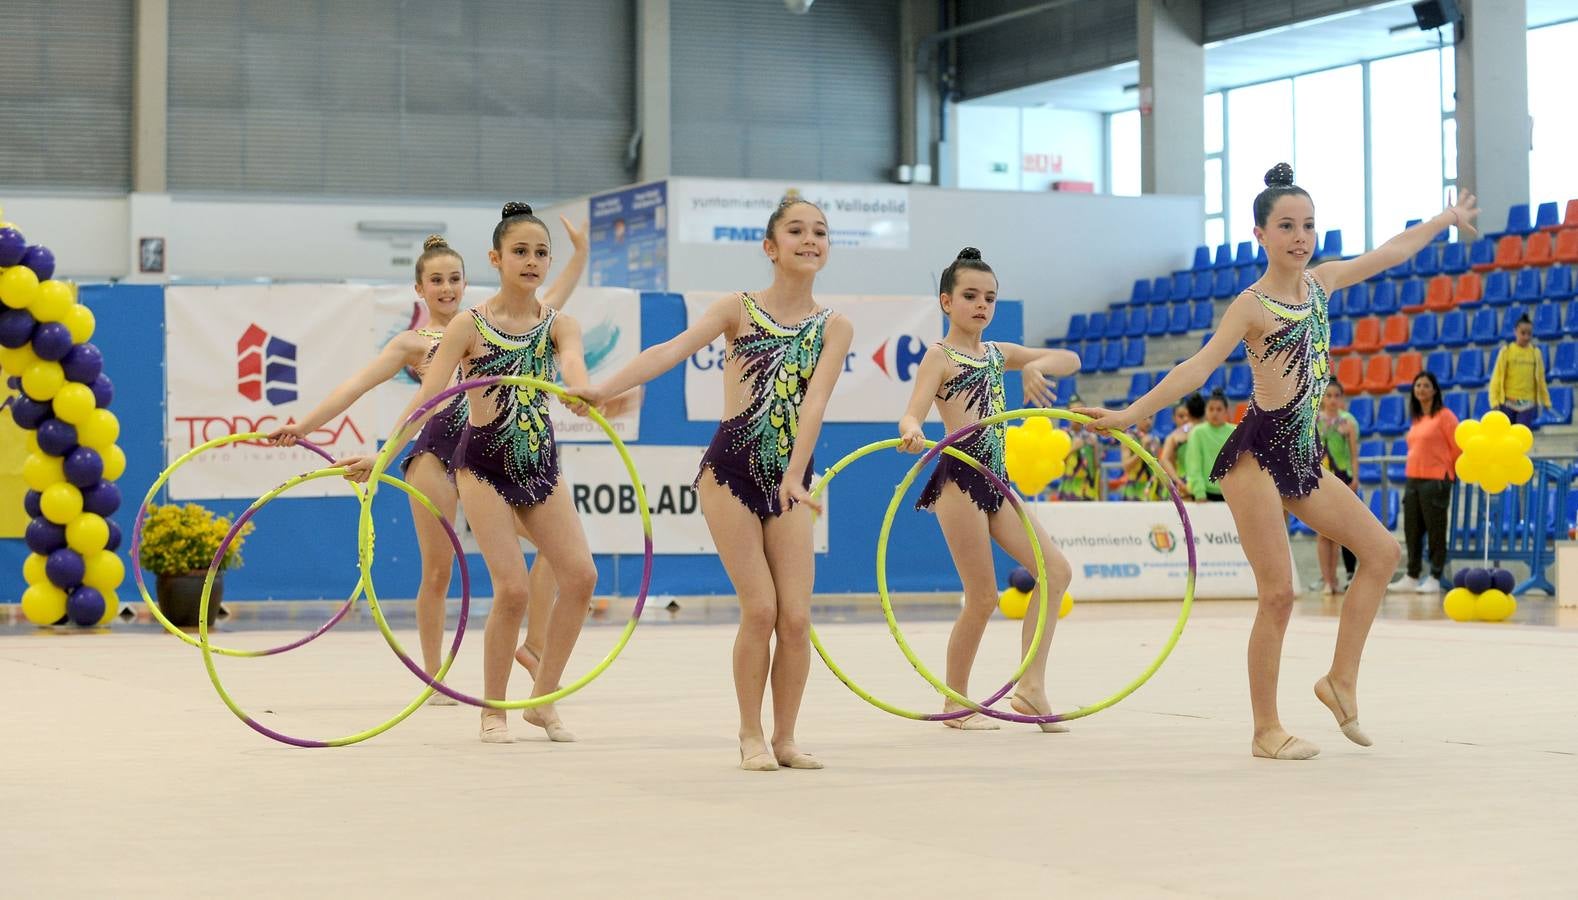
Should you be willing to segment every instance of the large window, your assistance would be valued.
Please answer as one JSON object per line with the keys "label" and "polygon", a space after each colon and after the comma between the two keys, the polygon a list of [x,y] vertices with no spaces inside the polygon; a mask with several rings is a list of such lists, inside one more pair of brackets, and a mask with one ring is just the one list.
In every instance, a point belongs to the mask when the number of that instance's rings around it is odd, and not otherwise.
{"label": "large window", "polygon": [[1572,66],[1571,54],[1578,45],[1578,21],[1532,30],[1528,35],[1528,97],[1530,114],[1533,121],[1533,141],[1530,159],[1531,202],[1557,201],[1563,208],[1566,201],[1578,197],[1578,134],[1578,115],[1574,114]]}
{"label": "large window", "polygon": [[1451,48],[1425,51],[1376,61],[1370,64],[1371,218],[1377,244],[1403,229],[1408,220],[1430,216],[1442,208],[1447,167],[1443,147],[1444,129],[1442,95],[1451,96],[1451,86],[1445,79],[1452,70]]}
{"label": "large window", "polygon": [[1137,109],[1112,114],[1108,118],[1108,132],[1107,137],[1109,168],[1108,181],[1111,195],[1138,196],[1142,193],[1140,116]]}
{"label": "large window", "polygon": [[1254,199],[1265,187],[1264,176],[1269,169],[1281,161],[1297,165],[1294,155],[1292,82],[1288,78],[1229,91],[1227,95],[1227,141],[1228,163],[1227,196],[1227,221],[1229,237],[1238,240],[1250,239],[1253,226],[1252,206]]}
{"label": "large window", "polygon": [[1315,205],[1317,223],[1323,238],[1327,230],[1338,229],[1342,232],[1344,252],[1362,251],[1367,245],[1365,194],[1363,95],[1363,73],[1360,66],[1354,65],[1294,78],[1294,164],[1298,183],[1310,192]]}

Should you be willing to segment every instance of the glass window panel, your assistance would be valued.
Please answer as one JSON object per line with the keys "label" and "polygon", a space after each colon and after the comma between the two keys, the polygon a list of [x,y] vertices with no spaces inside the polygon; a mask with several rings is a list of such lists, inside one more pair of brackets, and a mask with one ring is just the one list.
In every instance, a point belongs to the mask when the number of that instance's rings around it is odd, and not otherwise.
{"label": "glass window panel", "polygon": [[1111,194],[1125,196],[1139,196],[1141,192],[1141,159],[1140,118],[1138,110],[1130,110],[1110,115],[1108,137],[1109,161],[1111,176]]}
{"label": "glass window panel", "polygon": [[1578,165],[1573,164],[1578,152],[1578,115],[1574,115],[1572,63],[1574,48],[1578,46],[1578,21],[1532,30],[1528,35],[1528,55],[1529,109],[1533,124],[1533,139],[1530,160],[1531,203],[1558,201],[1560,216],[1568,199],[1578,198]]}
{"label": "glass window panel", "polygon": [[1205,181],[1204,194],[1205,212],[1209,215],[1220,215],[1223,211],[1223,163],[1221,157],[1205,160]]}
{"label": "glass window panel", "polygon": [[1239,240],[1251,239],[1253,224],[1252,206],[1255,196],[1264,190],[1264,174],[1278,162],[1293,162],[1293,131],[1292,80],[1286,79],[1229,91],[1226,95],[1229,145],[1227,232]]}
{"label": "glass window panel", "polygon": [[1443,134],[1439,95],[1435,90],[1421,90],[1421,85],[1439,85],[1438,51],[1431,50],[1375,61],[1370,68],[1371,157],[1372,163],[1372,221],[1376,230],[1371,244],[1379,244],[1402,230],[1408,220],[1432,215],[1438,211],[1442,192]]}
{"label": "glass window panel", "polygon": [[1223,96],[1221,92],[1207,94],[1204,98],[1204,150],[1207,155],[1222,152],[1224,139],[1223,128]]}
{"label": "glass window panel", "polygon": [[1317,226],[1323,241],[1327,230],[1340,229],[1345,248],[1359,249],[1367,246],[1364,180],[1363,78],[1361,67],[1354,65],[1298,77],[1293,82],[1296,143],[1293,162],[1297,183],[1309,192],[1315,204]]}
{"label": "glass window panel", "polygon": [[1205,239],[1207,246],[1215,247],[1227,242],[1226,238],[1225,223],[1221,216],[1215,216],[1206,219],[1205,226]]}

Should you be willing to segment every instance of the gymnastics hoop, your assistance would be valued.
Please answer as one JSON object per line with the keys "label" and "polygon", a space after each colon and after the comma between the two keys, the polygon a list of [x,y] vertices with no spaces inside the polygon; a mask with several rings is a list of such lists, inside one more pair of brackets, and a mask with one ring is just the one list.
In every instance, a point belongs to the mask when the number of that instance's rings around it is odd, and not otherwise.
{"label": "gymnastics hoop", "polygon": [[408,655],[386,622],[379,607],[371,573],[373,558],[373,531],[371,515],[371,502],[376,493],[376,482],[385,478],[384,474],[393,456],[393,450],[419,429],[424,421],[453,396],[461,392],[504,384],[519,388],[544,390],[566,400],[575,399],[566,389],[550,382],[525,376],[491,376],[456,384],[444,390],[415,410],[396,431],[396,437],[385,444],[375,459],[368,489],[363,497],[358,539],[358,548],[361,567],[361,586],[367,597],[370,610],[387,644],[405,666],[431,689],[460,702],[475,706],[503,710],[526,709],[553,703],[580,690],[608,668],[621,654],[633,635],[648,595],[653,566],[653,529],[643,483],[624,443],[601,413],[588,406],[589,416],[602,428],[623,462],[635,489],[644,534],[644,564],[638,595],[630,617],[610,652],[585,675],[553,692],[517,701],[477,698],[454,689],[443,683],[443,673],[431,677]]}
{"label": "gymnastics hoop", "polygon": [[[840,681],[860,698],[882,710],[901,717],[921,721],[947,721],[972,715],[1004,697],[1032,663],[1038,651],[1047,621],[1049,606],[1045,560],[1029,514],[1017,497],[1006,485],[976,459],[950,445],[939,450],[969,465],[988,478],[1014,508],[1029,538],[1035,560],[1039,598],[1036,629],[1029,650],[1006,685],[980,705],[966,699],[967,707],[940,713],[924,713],[910,710],[883,701],[861,687],[841,669],[822,643],[814,627],[810,627],[810,639],[822,660]],[[878,451],[900,446],[904,441],[896,438],[871,443],[851,452],[831,466],[811,489],[812,500],[821,494],[836,475],[853,462]],[[902,645],[903,639],[895,618],[888,614],[889,630]],[[938,442],[927,441],[923,443],[931,451],[923,459],[932,459],[937,453]],[[895,491],[899,500],[910,481],[905,481]],[[884,531],[878,557],[885,551],[886,532]]]}
{"label": "gymnastics hoop", "polygon": [[[1108,432],[1141,458],[1154,475],[1168,486],[1173,503],[1180,517],[1188,562],[1188,571],[1182,607],[1171,634],[1160,652],[1140,675],[1116,693],[1098,702],[1064,713],[1030,716],[976,706],[931,673],[905,639],[894,614],[887,584],[887,542],[895,516],[906,492],[926,465],[955,442],[985,427],[1012,420],[1038,417],[1064,420],[1083,424],[1093,421],[1090,417],[1064,410],[1032,408],[1004,412],[988,417],[954,432],[935,445],[916,462],[896,488],[881,527],[877,549],[877,569],[878,589],[890,631],[907,659],[930,684],[947,698],[961,704],[969,704],[978,713],[1002,720],[1030,724],[1066,721],[1087,716],[1116,704],[1142,686],[1165,662],[1180,638],[1192,607],[1197,571],[1197,557],[1191,522],[1175,486],[1153,455],[1126,433]],[[1039,644],[1041,632],[1039,625],[1045,622],[1047,599],[1044,591],[1041,598],[1041,616],[1032,649]],[[983,468],[982,472],[1002,490],[1007,491],[1007,487],[995,474]],[[1014,685],[1011,681],[995,695],[1000,699]]]}
{"label": "gymnastics hoop", "polygon": [[[225,689],[214,664],[214,649],[208,641],[207,613],[213,584],[225,554],[245,520],[239,517],[219,546],[206,573],[199,608],[199,644],[210,681],[225,706],[245,724],[262,735],[288,745],[305,748],[316,748],[346,746],[364,741],[390,730],[422,706],[435,691],[429,686],[397,714],[380,724],[360,732],[328,740],[305,739],[285,734],[263,724],[246,713]],[[392,476],[381,475],[380,479],[404,492],[433,514],[441,523],[460,563],[462,597],[455,634],[448,654],[434,678],[441,679],[447,674],[458,654],[469,617],[471,595],[469,571],[459,538],[450,523],[427,497],[414,487]],[[286,491],[303,483],[325,477],[344,476],[345,467],[328,467],[293,477],[257,499],[246,512],[253,513]],[[386,627],[375,598],[369,593],[369,607],[382,627]],[[361,592],[361,578],[356,592],[351,596],[353,601]]]}
{"label": "gymnastics hoop", "polygon": [[[163,470],[145,495],[133,523],[129,554],[134,581],[145,606],[164,629],[190,646],[197,648],[201,642],[182,631],[168,619],[151,596],[142,573],[141,556],[142,533],[149,507],[158,492],[178,470],[197,456],[211,449],[235,443],[264,439],[268,435],[260,432],[247,432],[215,438],[195,447],[183,454]],[[318,638],[339,623],[350,612],[361,592],[360,585],[328,621],[306,636],[280,646],[259,650],[243,650],[211,645],[210,652],[220,655],[239,658],[254,658],[278,654],[300,647]],[[220,549],[228,549],[232,537],[256,510],[252,507],[237,518]],[[320,456],[332,465],[334,458],[318,445],[306,440],[299,440],[298,445]],[[205,584],[204,597],[209,594]]]}

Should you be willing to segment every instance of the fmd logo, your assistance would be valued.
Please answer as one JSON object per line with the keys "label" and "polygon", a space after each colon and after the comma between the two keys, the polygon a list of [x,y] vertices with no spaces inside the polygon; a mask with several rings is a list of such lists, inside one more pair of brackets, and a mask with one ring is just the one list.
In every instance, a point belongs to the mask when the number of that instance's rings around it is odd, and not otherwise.
{"label": "fmd logo", "polygon": [[1083,568],[1084,576],[1088,578],[1135,578],[1140,576],[1142,571],[1138,564],[1129,563],[1127,564],[1085,564]]}
{"label": "fmd logo", "polygon": [[297,388],[296,344],[271,335],[255,323],[249,325],[237,342],[237,391],[251,402],[266,399],[268,403],[275,406],[295,401],[298,397]]}
{"label": "fmd logo", "polygon": [[760,242],[766,238],[766,230],[762,227],[714,226],[713,231],[713,242]]}
{"label": "fmd logo", "polygon": [[910,335],[900,335],[883,342],[871,356],[872,361],[888,377],[902,382],[912,379],[915,370],[924,358],[927,348],[924,342]]}

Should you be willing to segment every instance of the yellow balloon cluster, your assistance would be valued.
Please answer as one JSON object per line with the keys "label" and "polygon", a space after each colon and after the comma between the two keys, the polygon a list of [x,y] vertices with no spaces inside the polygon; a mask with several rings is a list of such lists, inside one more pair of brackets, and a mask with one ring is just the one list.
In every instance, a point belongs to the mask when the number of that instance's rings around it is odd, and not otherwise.
{"label": "yellow balloon cluster", "polygon": [[1455,465],[1456,474],[1463,482],[1478,485],[1489,494],[1498,494],[1511,485],[1525,484],[1533,476],[1533,465],[1528,455],[1534,438],[1530,429],[1522,424],[1514,425],[1501,411],[1492,411],[1478,421],[1468,420],[1460,422],[1454,434],[1455,440],[1462,453]]}
{"label": "yellow balloon cluster", "polygon": [[1064,476],[1066,458],[1072,447],[1072,442],[1067,432],[1053,427],[1049,418],[1032,417],[1022,425],[1007,428],[1005,436],[1005,467],[1010,478],[1021,493],[1027,496],[1034,496],[1045,490],[1050,483]]}
{"label": "yellow balloon cluster", "polygon": [[1443,610],[1451,620],[1463,622],[1478,620],[1494,622],[1505,621],[1517,611],[1517,601],[1513,596],[1501,590],[1493,588],[1477,594],[1464,587],[1458,587],[1448,592],[1443,599]]}
{"label": "yellow balloon cluster", "polygon": [[[1006,618],[1018,620],[1024,619],[1036,597],[1033,592],[1027,592],[1014,587],[1009,587],[999,597],[999,608]],[[1058,618],[1064,618],[1071,612],[1074,602],[1071,594],[1065,590],[1059,606]]]}
{"label": "yellow balloon cluster", "polygon": [[107,407],[114,388],[103,374],[100,350],[88,341],[96,327],[93,313],[78,303],[74,286],[53,279],[54,257],[47,248],[28,244],[13,224],[0,222],[0,366],[16,393],[8,402],[9,416],[22,431],[29,451],[21,470],[28,491],[23,502],[31,519],[25,535],[30,552],[23,565],[24,591],[20,600],[24,616],[38,625],[54,625],[67,619],[80,625],[107,624],[119,610],[116,593],[126,569],[116,551],[122,535],[108,517],[118,509],[121,497],[113,482],[125,472],[126,454],[116,445],[120,424]]}

